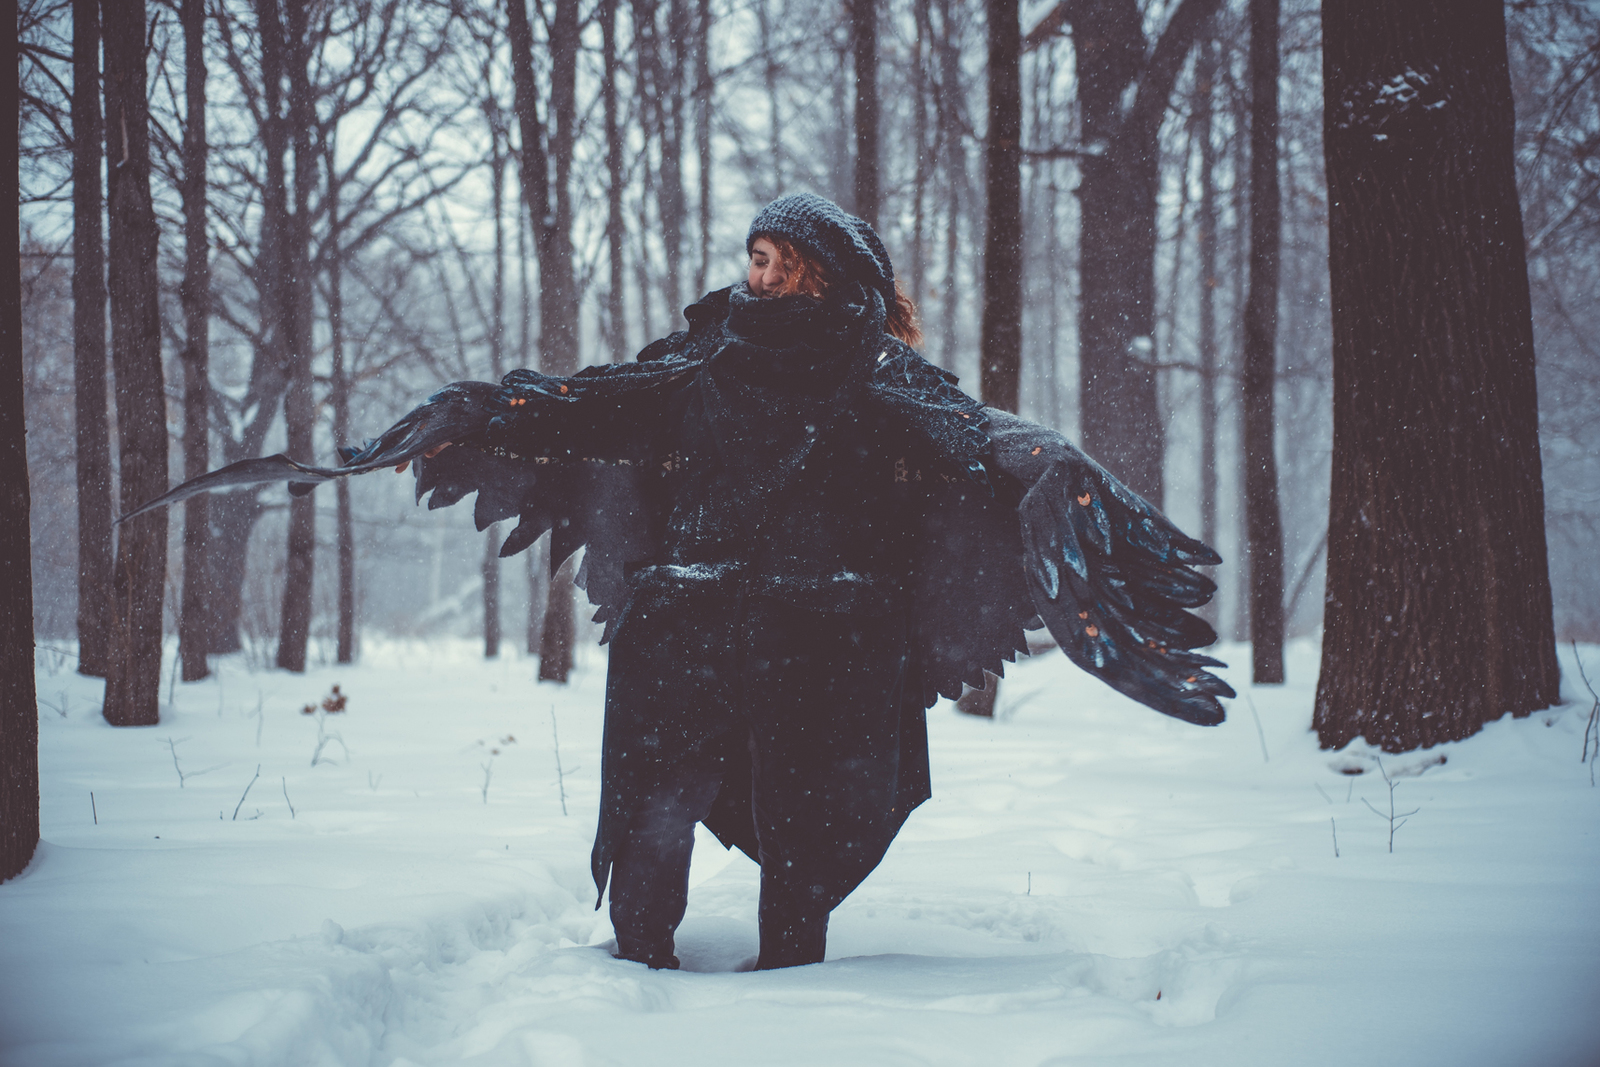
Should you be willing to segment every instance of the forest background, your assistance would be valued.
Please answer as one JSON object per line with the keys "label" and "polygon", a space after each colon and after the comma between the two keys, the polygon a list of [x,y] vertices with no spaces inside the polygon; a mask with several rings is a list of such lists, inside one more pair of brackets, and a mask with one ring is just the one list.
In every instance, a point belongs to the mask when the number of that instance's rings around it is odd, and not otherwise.
{"label": "forest background", "polygon": [[[431,0],[360,0],[271,3],[151,3],[146,54],[170,480],[185,470],[185,360],[191,356],[193,297],[186,299],[185,186],[186,11],[203,11],[206,293],[208,465],[284,449],[317,462],[379,430],[446,381],[620,360],[681,325],[684,304],[743,275],[745,229],[757,206],[785,192],[817,191],[876,220],[905,287],[923,309],[927,354],[978,392],[984,263],[988,5],[971,0],[884,0],[872,5],[870,78],[862,82],[862,27],[851,14],[783,0],[539,0],[522,29],[529,62],[518,68],[508,6]],[[1249,638],[1241,387],[1249,236],[1247,12],[1222,3],[1179,69],[1159,131],[1154,330],[1143,352],[1158,386],[1162,448],[1159,505],[1228,558],[1212,615],[1225,639]],[[1590,4],[1558,1],[1507,6],[1517,157],[1533,301],[1551,581],[1558,638],[1600,641],[1600,354],[1600,14]],[[41,642],[67,642],[78,632],[80,421],[75,416],[72,0],[25,0],[20,4],[23,299],[35,624]],[[495,561],[504,529],[475,534],[468,510],[414,508],[410,478],[368,477],[315,496],[308,650],[313,663],[358,651],[360,633],[483,635],[493,651],[502,622],[538,650],[549,598],[543,543],[521,560]],[[1328,506],[1332,383],[1318,7],[1288,0],[1281,10],[1279,164],[1283,218],[1275,394],[1287,633],[1309,635],[1320,627]],[[1022,5],[1022,256],[1005,268],[1023,280],[1020,413],[1079,437],[1080,181],[1096,146],[1086,132],[1073,38],[1050,23],[1056,3]],[[281,491],[214,504],[212,567],[237,615],[212,620],[207,649],[272,663],[291,577],[291,507]],[[176,632],[183,586],[182,523],[169,527],[166,631]],[[856,90],[874,84],[876,135],[861,139]],[[541,250],[568,239],[571,268],[540,271]],[[1152,39],[1179,5],[1155,2],[1142,15]],[[874,147],[871,185],[862,185],[863,143]]]}

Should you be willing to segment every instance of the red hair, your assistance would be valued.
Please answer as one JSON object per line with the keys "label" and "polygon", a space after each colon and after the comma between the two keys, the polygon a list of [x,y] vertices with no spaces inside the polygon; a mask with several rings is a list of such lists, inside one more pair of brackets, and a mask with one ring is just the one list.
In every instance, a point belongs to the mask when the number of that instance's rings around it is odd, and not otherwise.
{"label": "red hair", "polygon": [[[819,300],[825,297],[829,283],[824,267],[789,240],[770,234],[760,234],[773,246],[780,264],[786,271],[785,281],[772,295],[776,296],[803,295]],[[897,338],[914,347],[922,343],[923,335],[915,303],[904,292],[896,280],[894,300],[887,310],[886,330]]]}

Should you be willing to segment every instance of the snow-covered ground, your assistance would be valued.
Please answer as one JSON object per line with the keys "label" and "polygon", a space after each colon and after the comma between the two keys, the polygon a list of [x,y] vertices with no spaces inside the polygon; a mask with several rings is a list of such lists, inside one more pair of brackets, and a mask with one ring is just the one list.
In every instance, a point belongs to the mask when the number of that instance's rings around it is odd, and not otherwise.
{"label": "snow-covered ground", "polygon": [[[1579,757],[1590,701],[1564,649],[1567,705],[1435,750],[1384,759],[1400,812],[1418,809],[1389,844],[1389,793],[1370,754],[1320,752],[1308,728],[1317,651],[1292,648],[1289,686],[1249,690],[1239,669],[1229,723],[1209,731],[1164,718],[1117,696],[1051,653],[1013,669],[996,723],[961,718],[943,703],[930,712],[935,798],[913,815],[880,869],[834,913],[825,964],[754,974],[756,867],[705,838],[698,849],[677,974],[613,960],[586,866],[596,806],[604,650],[587,649],[571,687],[536,686],[528,659],[484,663],[471,643],[371,644],[361,665],[293,676],[224,662],[213,681],[179,687],[159,727],[113,730],[98,715],[99,687],[48,650],[38,657],[44,839],[32,868],[0,889],[0,1062],[10,1065],[1080,1064],[1574,1065],[1600,1063],[1600,797]],[[337,684],[349,703],[339,715],[303,715]],[[1581,649],[1592,679],[1600,672],[1600,647]]]}

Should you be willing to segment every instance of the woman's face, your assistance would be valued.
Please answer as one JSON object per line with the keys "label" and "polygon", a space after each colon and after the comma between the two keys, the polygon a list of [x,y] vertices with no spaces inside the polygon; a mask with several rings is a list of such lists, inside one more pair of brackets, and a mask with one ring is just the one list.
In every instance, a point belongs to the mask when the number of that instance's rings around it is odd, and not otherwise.
{"label": "woman's face", "polygon": [[748,280],[748,286],[752,294],[758,298],[776,295],[787,281],[788,273],[776,249],[770,240],[763,237],[757,239],[751,247]]}

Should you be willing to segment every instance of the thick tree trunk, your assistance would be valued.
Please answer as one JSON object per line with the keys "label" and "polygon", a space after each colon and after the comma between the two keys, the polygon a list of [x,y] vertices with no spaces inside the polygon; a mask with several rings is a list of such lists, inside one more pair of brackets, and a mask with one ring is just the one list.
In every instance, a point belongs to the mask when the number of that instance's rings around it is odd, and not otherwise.
{"label": "thick tree trunk", "polygon": [[[310,145],[313,121],[306,0],[284,0],[289,91],[288,121],[294,150],[293,176],[295,205],[283,258],[285,292],[289,299],[285,308],[287,388],[284,397],[287,453],[294,456],[313,456],[315,417],[312,368],[312,269],[309,258],[311,197],[317,181],[317,162]],[[297,673],[306,669],[313,591],[315,551],[315,498],[309,494],[290,497],[285,575],[276,666]]]}
{"label": "thick tree trunk", "polygon": [[[0,444],[0,505],[8,519],[0,528],[0,882],[16,876],[29,864],[39,839],[38,711],[34,675],[34,643],[29,522],[30,501],[25,436],[20,277],[15,267],[0,273]],[[0,247],[15,248],[20,243],[19,194],[19,143],[16,123],[8,122],[6,132],[0,136]],[[17,38],[8,37],[0,52],[7,71],[18,69]],[[16,2],[8,0],[0,11],[13,27],[18,17]],[[75,135],[83,135],[75,120]]]}
{"label": "thick tree trunk", "polygon": [[[106,130],[109,156],[109,288],[119,439],[121,511],[126,512],[166,491],[168,485],[166,417],[158,297],[158,233],[151,195],[145,54],[145,6],[142,0],[127,0],[104,8]],[[166,574],[167,514],[159,509],[118,527],[110,652],[103,715],[112,725],[148,725],[158,723],[163,597]]]}
{"label": "thick tree trunk", "polygon": [[1145,41],[1136,0],[1094,0],[1081,6],[1076,25],[1083,140],[1100,153],[1083,160],[1080,190],[1080,413],[1083,447],[1126,483],[1160,507],[1163,496],[1164,431],[1152,358],[1156,185],[1159,151],[1156,128],[1124,130],[1124,97],[1135,84],[1144,61]]}
{"label": "thick tree trunk", "polygon": [[483,582],[484,636],[484,654],[486,659],[498,658],[502,638],[501,617],[501,570],[498,552],[501,544],[499,524],[492,524],[484,533],[484,552],[481,565]]}
{"label": "thick tree trunk", "polygon": [[1507,711],[1523,716],[1560,699],[1546,554],[1530,302],[1513,160],[1513,115],[1502,8],[1498,0],[1390,4],[1375,0],[1329,0],[1323,8],[1325,162],[1328,181],[1334,369],[1334,435],[1325,632],[1314,723],[1323,747],[1340,747],[1359,737],[1394,753],[1469,736]]}
{"label": "thick tree trunk", "polygon": [[98,0],[73,0],[73,93],[72,98],[73,154],[74,265],[72,274],[79,572],[77,626],[79,638],[79,673],[99,677],[105,676],[109,654],[113,546],[112,485],[107,394],[106,297],[104,270],[102,171],[103,145],[100,99],[100,29]]}
{"label": "thick tree trunk", "polygon": [[1249,0],[1251,108],[1250,139],[1250,287],[1245,310],[1245,345],[1243,374],[1246,519],[1250,562],[1250,630],[1254,684],[1281,684],[1284,680],[1283,547],[1275,449],[1275,409],[1277,316],[1281,222],[1278,157],[1279,0]]}
{"label": "thick tree trunk", "polygon": [[879,143],[879,102],[877,86],[878,51],[877,38],[878,0],[848,0],[851,15],[855,89],[854,106],[855,163],[853,212],[874,227],[878,226],[880,206]]}
{"label": "thick tree trunk", "polygon": [[1079,315],[1081,435],[1086,449],[1131,487],[1159,506],[1163,497],[1164,432],[1154,357],[1154,256],[1156,244],[1156,199],[1160,158],[1159,131],[1172,86],[1192,43],[1220,0],[1181,0],[1148,56],[1137,0],[1088,0],[1071,6],[1078,58],[1083,141],[1092,154],[1082,161],[1083,177],[1080,187],[1080,302]]}
{"label": "thick tree trunk", "polygon": [[[184,479],[196,478],[209,470],[209,431],[210,417],[209,358],[210,275],[206,226],[207,204],[206,70],[204,52],[205,9],[203,0],[183,0],[180,14],[185,44],[185,80],[186,112],[183,146],[185,249],[185,271],[180,295],[185,318],[185,345],[182,358],[184,377]],[[209,674],[207,659],[211,631],[210,574],[207,558],[210,494],[200,494],[186,502],[183,538],[183,585],[179,631],[179,653],[184,681],[200,680]]]}

